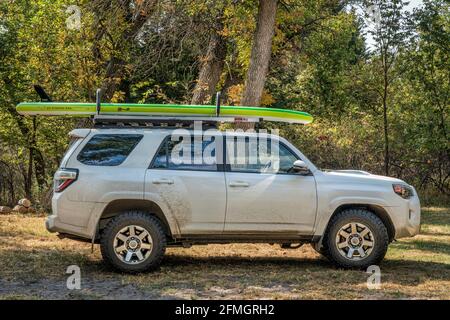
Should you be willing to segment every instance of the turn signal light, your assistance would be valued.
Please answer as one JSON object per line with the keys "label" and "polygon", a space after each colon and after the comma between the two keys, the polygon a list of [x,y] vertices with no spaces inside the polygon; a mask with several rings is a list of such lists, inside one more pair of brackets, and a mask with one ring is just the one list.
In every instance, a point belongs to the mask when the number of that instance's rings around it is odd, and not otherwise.
{"label": "turn signal light", "polygon": [[73,169],[63,168],[65,169],[60,169],[55,173],[54,178],[54,192],[59,193],[57,192],[61,192],[64,190],[70,185],[77,180],[78,176],[78,171],[77,169]]}

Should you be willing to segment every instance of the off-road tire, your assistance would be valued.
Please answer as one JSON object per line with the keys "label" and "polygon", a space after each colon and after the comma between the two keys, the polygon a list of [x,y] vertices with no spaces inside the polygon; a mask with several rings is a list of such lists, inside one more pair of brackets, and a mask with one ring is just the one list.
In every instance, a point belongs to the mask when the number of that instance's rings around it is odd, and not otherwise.
{"label": "off-road tire", "polygon": [[[100,244],[102,257],[107,264],[120,271],[128,273],[136,273],[148,271],[157,268],[160,264],[164,255],[166,247],[166,236],[162,224],[160,220],[148,213],[137,211],[128,211],[116,216],[109,221],[104,229],[102,230]],[[134,225],[144,228],[151,236],[153,241],[153,247],[149,257],[141,263],[133,264],[128,264],[120,260],[116,255],[114,251],[114,239],[117,233],[124,227]]]}
{"label": "off-road tire", "polygon": [[[365,269],[369,266],[379,264],[383,259],[387,251],[389,240],[388,232],[386,227],[380,218],[370,211],[362,208],[357,208],[353,209],[347,209],[340,212],[333,217],[330,221],[328,229],[324,239],[325,244],[326,256],[337,266],[342,268]],[[361,223],[367,226],[372,232],[374,239],[374,245],[371,253],[360,260],[351,260],[341,255],[336,244],[336,236],[340,229],[347,224],[352,222]]]}

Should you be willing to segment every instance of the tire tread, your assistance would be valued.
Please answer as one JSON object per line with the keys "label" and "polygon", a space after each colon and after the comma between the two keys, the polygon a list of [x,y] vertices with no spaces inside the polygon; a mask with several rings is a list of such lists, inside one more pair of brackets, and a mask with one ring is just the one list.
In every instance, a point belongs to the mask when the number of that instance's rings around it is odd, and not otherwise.
{"label": "tire tread", "polygon": [[[100,242],[101,254],[106,263],[123,272],[132,273],[138,273],[154,269],[160,265],[164,256],[167,243],[167,241],[164,229],[159,219],[148,213],[140,211],[126,211],[110,219],[101,233]],[[145,262],[141,265],[134,265],[134,268],[126,267],[121,264],[116,263],[115,258],[108,249],[110,237],[112,236],[113,229],[120,224],[128,220],[137,221],[145,221],[151,224],[155,231],[159,242],[157,246],[153,245],[153,250],[159,250],[153,258]],[[155,239],[153,239],[154,243],[155,245]]]}
{"label": "tire tread", "polygon": [[[327,257],[338,267],[349,269],[356,268],[366,268],[371,265],[377,264],[381,262],[386,254],[389,242],[389,235],[386,227],[380,218],[372,212],[363,208],[353,208],[349,209],[346,209],[333,216],[330,221],[324,240]],[[371,231],[377,235],[375,245],[370,256],[366,259],[358,261],[351,261],[343,258],[337,250],[333,246],[334,236],[330,236],[330,234],[337,225],[344,221],[346,224],[348,220],[355,219],[353,218],[361,219],[366,221],[374,226],[376,230]]]}

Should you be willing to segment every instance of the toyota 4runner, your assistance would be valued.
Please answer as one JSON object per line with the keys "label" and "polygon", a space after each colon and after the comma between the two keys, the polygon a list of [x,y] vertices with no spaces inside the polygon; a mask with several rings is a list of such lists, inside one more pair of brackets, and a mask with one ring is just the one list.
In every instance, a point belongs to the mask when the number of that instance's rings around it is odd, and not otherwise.
{"label": "toyota 4runner", "polygon": [[395,239],[417,235],[420,227],[420,203],[415,189],[401,180],[354,170],[332,171],[321,171],[289,142],[277,135],[211,130],[200,130],[152,127],[146,128],[110,128],[76,129],[70,133],[72,141],[54,177],[53,211],[46,221],[47,230],[69,238],[99,243],[104,260],[117,269],[126,272],[141,272],[159,266],[167,246],[188,246],[199,244],[243,242],[280,244],[284,248],[295,248],[305,243],[311,243],[314,249],[339,266],[346,268],[363,268],[378,263],[383,259],[389,243]]}

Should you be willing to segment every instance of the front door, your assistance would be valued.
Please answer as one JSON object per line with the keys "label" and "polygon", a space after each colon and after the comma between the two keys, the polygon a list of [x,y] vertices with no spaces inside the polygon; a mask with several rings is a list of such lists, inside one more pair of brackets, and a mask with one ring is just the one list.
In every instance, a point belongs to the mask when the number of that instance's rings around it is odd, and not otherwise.
{"label": "front door", "polygon": [[268,233],[288,235],[312,235],[315,221],[317,203],[316,194],[316,183],[313,175],[303,175],[292,172],[292,164],[300,158],[286,146],[277,140],[236,137],[231,138],[227,137],[227,170],[226,174],[227,202],[225,233],[232,234],[251,234]]}

